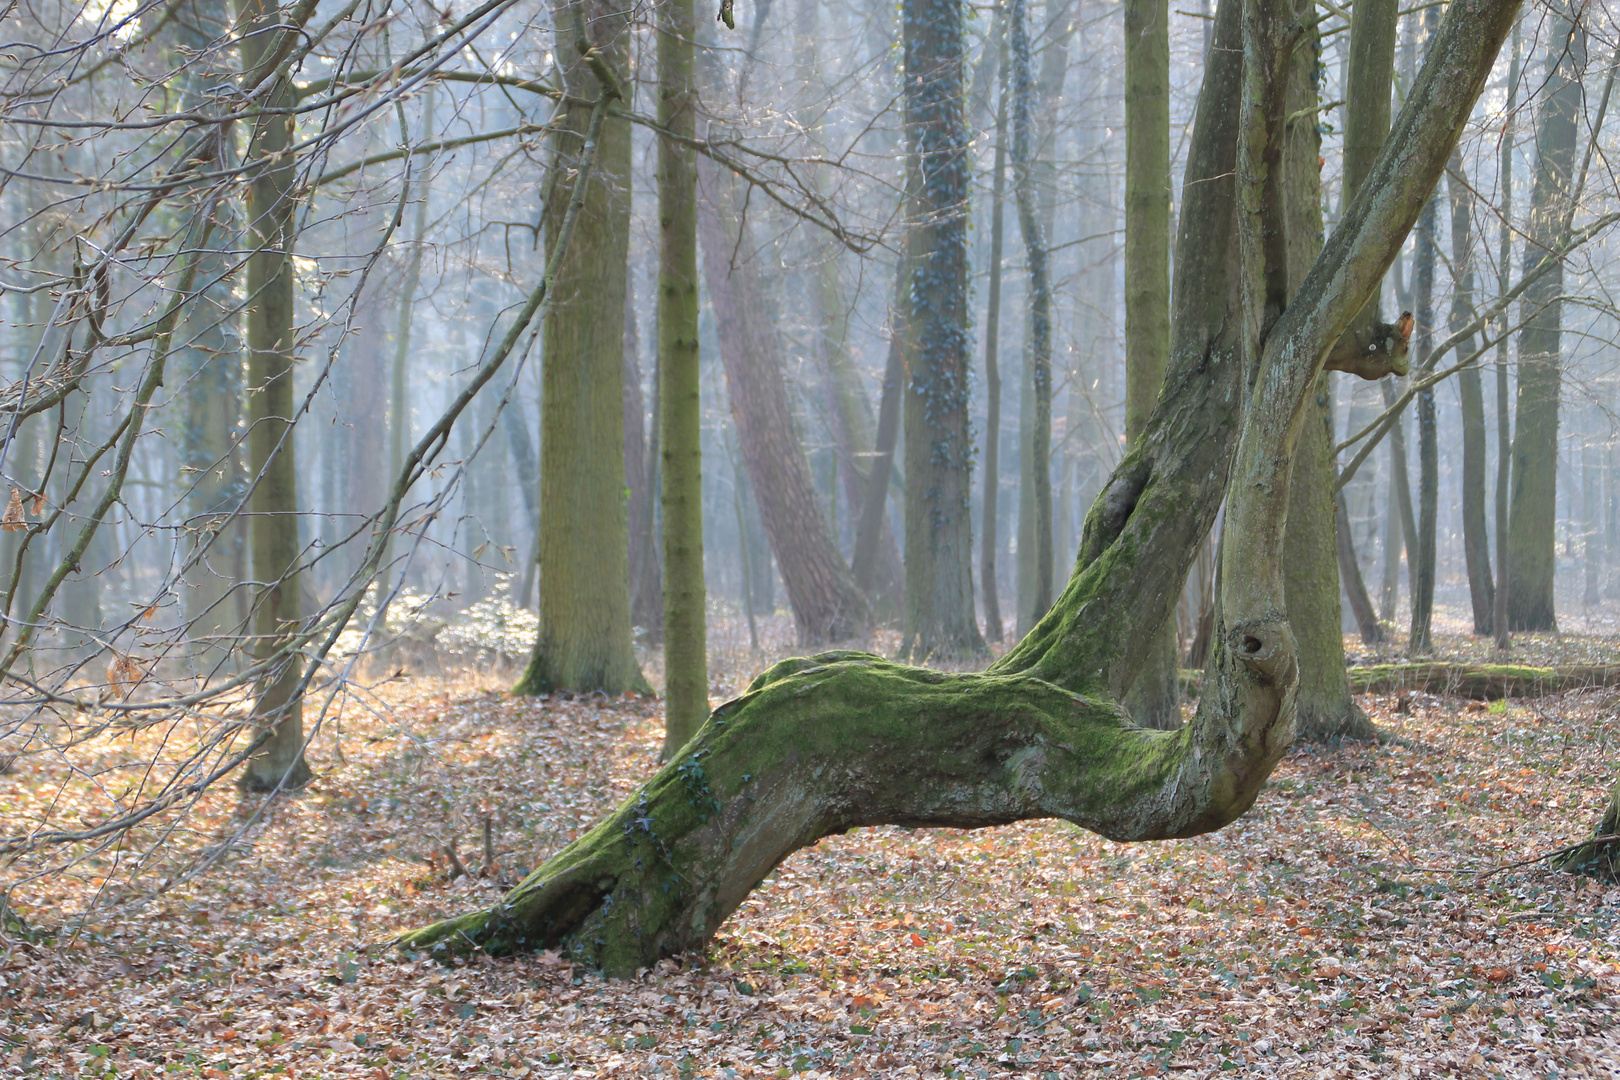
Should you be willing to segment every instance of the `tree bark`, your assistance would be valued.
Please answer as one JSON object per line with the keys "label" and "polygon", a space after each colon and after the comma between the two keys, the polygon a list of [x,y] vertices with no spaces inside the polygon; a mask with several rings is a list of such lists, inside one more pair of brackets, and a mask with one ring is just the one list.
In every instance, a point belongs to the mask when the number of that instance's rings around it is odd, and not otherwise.
{"label": "tree bark", "polygon": [[1553,667],[1538,667],[1508,664],[1476,664],[1427,661],[1405,664],[1375,665],[1348,669],[1352,686],[1357,694],[1411,691],[1482,700],[1536,697],[1620,685],[1620,665],[1561,665]]}
{"label": "tree bark", "polygon": [[[1509,370],[1511,338],[1504,332],[1498,345],[1495,372],[1498,459],[1494,495],[1494,533],[1497,557],[1497,575],[1493,597],[1492,624],[1497,652],[1506,653],[1512,645],[1507,612],[1509,544],[1510,487],[1512,452],[1509,407]],[[1501,191],[1501,217],[1498,260],[1498,292],[1505,295],[1509,287],[1512,244],[1512,172],[1518,83],[1520,71],[1521,29],[1515,24],[1512,40],[1504,130],[1501,140],[1499,171]],[[1510,313],[1504,309],[1500,320],[1504,329],[1509,323]]]}
{"label": "tree bark", "polygon": [[[256,482],[251,497],[250,545],[254,576],[261,585],[251,613],[255,657],[263,660],[277,654],[287,633],[300,619],[297,475],[291,426],[296,408],[293,368],[294,285],[291,260],[293,200],[292,119],[288,110],[264,114],[255,120],[248,146],[248,161],[266,161],[248,183],[247,217],[252,251],[247,260],[245,328],[250,396],[249,470]],[[302,786],[313,777],[305,762],[301,701],[296,692],[303,670],[297,653],[290,653],[258,685],[252,715],[270,733],[258,751],[245,765],[240,784],[248,790],[276,790]],[[264,98],[267,109],[290,110],[293,86],[284,69],[266,73],[257,69],[279,56],[281,11],[274,0],[241,0],[237,19],[244,29],[239,46],[245,75],[269,80],[271,88]]]}
{"label": "tree bark", "polygon": [[[1222,3],[1191,144],[1176,267],[1176,307],[1166,387],[1141,439],[1131,447],[1090,513],[1074,576],[1036,631],[984,674],[953,674],[898,666],[866,654],[836,653],[782,662],[714,714],[688,747],[611,816],[531,875],[495,907],[406,934],[400,946],[449,954],[480,948],[495,953],[554,947],[611,974],[627,975],[671,953],[701,948],[769,870],[793,851],[825,836],[869,824],[976,827],[1056,815],[1117,841],[1187,836],[1219,828],[1247,810],[1292,739],[1296,659],[1284,608],[1280,565],[1293,443],[1326,353],[1367,300],[1441,173],[1518,4],[1486,1],[1448,14],[1400,123],[1362,192],[1286,311],[1269,324],[1257,316],[1282,298],[1276,218],[1291,10],[1251,3],[1239,31],[1238,2]],[[1150,731],[1133,724],[1108,693],[1141,658],[1143,628],[1163,624],[1231,473],[1228,538],[1222,552],[1220,633],[1196,721],[1177,732]],[[1251,375],[1267,391],[1244,410]],[[1221,273],[1237,254],[1242,274]]]}
{"label": "tree bark", "polygon": [[[539,635],[517,693],[649,692],[635,660],[631,635],[623,425],[623,329],[630,215],[630,133],[628,120],[610,116],[606,122],[571,250],[553,287],[555,298],[545,317],[542,360],[541,503],[539,550]],[[576,16],[584,20],[592,45],[615,73],[625,70],[629,40],[629,14],[600,0],[557,0],[554,9],[564,87],[573,97],[561,107],[552,143],[553,175],[563,176],[580,154],[591,102],[598,93],[595,78],[572,44]],[[544,219],[547,253],[555,242],[566,207],[560,182],[546,201]]]}
{"label": "tree bark", "polygon": [[[1140,438],[1160,391],[1170,345],[1170,214],[1169,13],[1167,0],[1126,0],[1123,10],[1125,45],[1125,115],[1126,141],[1124,267],[1125,292],[1126,442]],[[1125,702],[1138,722],[1148,727],[1174,731],[1181,723],[1174,624],[1169,621],[1156,631],[1157,641]]]}
{"label": "tree bark", "polygon": [[1611,790],[1610,798],[1592,834],[1593,842],[1581,846],[1559,858],[1555,864],[1559,869],[1608,881],[1620,881],[1620,838],[1620,800],[1620,781]]}
{"label": "tree bark", "polygon": [[658,184],[660,239],[658,339],[660,385],[662,546],[665,644],[665,734],[662,755],[667,760],[689,740],[710,712],[706,649],[706,590],[704,576],[702,425],[700,381],[696,154],[685,141],[696,136],[695,0],[664,0],[658,10],[659,124],[671,134],[658,142]]}
{"label": "tree bark", "polygon": [[[1462,429],[1461,505],[1464,546],[1475,634],[1492,634],[1491,616],[1494,605],[1494,586],[1491,569],[1486,514],[1486,431],[1481,374],[1477,365],[1460,372],[1458,383]],[[1453,297],[1448,328],[1454,334],[1474,318],[1475,277],[1470,195],[1460,155],[1454,153],[1448,172],[1448,191],[1451,207]],[[1472,335],[1459,346],[1459,355],[1468,356],[1475,352]]]}
{"label": "tree bark", "polygon": [[976,622],[972,584],[970,491],[973,450],[969,415],[969,312],[967,280],[968,144],[964,118],[965,36],[961,0],[906,0],[904,11],[907,254],[906,355],[904,410],[906,613],[902,653],[918,661],[983,655],[985,647]]}
{"label": "tree bark", "polygon": [[[1521,302],[1528,321],[1519,336],[1519,363],[1508,544],[1507,620],[1509,630],[1556,631],[1554,588],[1558,426],[1559,422],[1562,267],[1556,266],[1527,289]],[[1533,269],[1562,239],[1572,185],[1587,36],[1581,24],[1562,14],[1555,22],[1547,47],[1547,91],[1539,115],[1537,168],[1526,238],[1524,269]]]}
{"label": "tree bark", "polygon": [[[996,39],[1002,62],[995,127],[995,147],[991,194],[991,218],[985,334],[985,378],[987,407],[983,459],[980,580],[984,608],[985,638],[998,643],[1004,636],[996,575],[999,500],[1002,387],[999,354],[1005,214],[1006,146],[1008,122],[1008,85],[1004,29]],[[1001,7],[996,8],[996,26],[1001,30]]]}
{"label": "tree bark", "polygon": [[[1432,653],[1431,624],[1436,571],[1436,535],[1438,512],[1438,437],[1434,387],[1427,386],[1417,392],[1417,421],[1419,448],[1418,514],[1416,546],[1408,551],[1411,598],[1411,623],[1407,651],[1412,657]],[[1413,376],[1420,379],[1432,373],[1434,329],[1433,289],[1437,248],[1435,234],[1439,196],[1432,196],[1425,204],[1418,223],[1414,265],[1414,290],[1417,328],[1417,362]]]}
{"label": "tree bark", "polygon": [[714,310],[731,411],[738,432],[744,464],[794,613],[800,645],[811,646],[864,636],[870,630],[870,613],[864,595],[838,550],[819,505],[791,411],[774,329],[768,324],[753,274],[734,271],[730,263],[734,251],[748,251],[747,224],[738,220],[733,191],[734,182],[706,157],[696,161],[700,194],[698,214],[704,272]]}

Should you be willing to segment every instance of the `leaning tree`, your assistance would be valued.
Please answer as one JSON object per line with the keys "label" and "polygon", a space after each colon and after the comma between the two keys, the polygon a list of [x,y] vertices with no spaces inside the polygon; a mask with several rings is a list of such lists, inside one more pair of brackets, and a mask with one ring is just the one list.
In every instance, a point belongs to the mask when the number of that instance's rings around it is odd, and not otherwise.
{"label": "leaning tree", "polygon": [[[836,652],[780,662],[712,715],[691,741],[624,805],[525,879],[497,905],[401,937],[407,950],[504,952],[554,947],[609,974],[627,975],[663,956],[702,947],[763,877],[790,853],[821,838],[864,825],[979,827],[1057,816],[1117,841],[1185,837],[1217,829],[1244,813],[1293,738],[1296,650],[1283,599],[1281,566],[1292,452],[1316,377],[1327,363],[1365,373],[1375,358],[1339,342],[1387,269],[1438,179],[1519,8],[1517,0],[1453,2],[1377,162],[1290,302],[1281,164],[1290,55],[1305,33],[1289,5],[1221,0],[1183,186],[1170,349],[1164,384],[1153,415],[1092,505],[1072,577],[1049,613],[1018,646],[983,674],[952,674],[904,666],[864,653]],[[1228,491],[1216,641],[1195,720],[1175,732],[1143,729],[1117,704],[1171,613],[1191,560]]]}

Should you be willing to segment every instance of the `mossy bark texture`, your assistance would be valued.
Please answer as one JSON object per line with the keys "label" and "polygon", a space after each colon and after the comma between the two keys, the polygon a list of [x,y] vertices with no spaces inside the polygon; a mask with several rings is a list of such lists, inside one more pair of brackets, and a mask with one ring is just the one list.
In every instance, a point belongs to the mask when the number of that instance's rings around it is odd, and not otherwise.
{"label": "mossy bark texture", "polygon": [[[1189,155],[1172,350],[1164,393],[1145,429],[1090,512],[1080,558],[1066,589],[1033,633],[985,673],[956,675],[905,667],[857,652],[782,662],[717,711],[681,753],[609,817],[527,878],[495,907],[406,934],[400,946],[447,955],[479,948],[494,952],[553,947],[612,974],[626,975],[672,952],[700,948],[771,868],[792,851],[859,824],[976,827],[1055,815],[1119,841],[1189,836],[1219,827],[1246,811],[1292,739],[1296,656],[1283,601],[1280,561],[1294,443],[1324,356],[1381,278],[1440,173],[1518,5],[1504,0],[1448,15],[1396,133],[1292,304],[1263,332],[1255,283],[1273,280],[1265,240],[1267,170],[1282,141],[1284,95],[1270,92],[1284,65],[1289,13],[1222,3]],[[1163,625],[1231,471],[1233,497],[1222,564],[1219,627],[1196,720],[1175,733],[1145,730],[1116,704],[1147,627]],[[1235,246],[1243,250],[1243,281],[1222,272]],[[1210,242],[1237,230],[1241,244]],[[1252,385],[1254,408],[1238,411]]]}
{"label": "mossy bark texture", "polygon": [[1508,664],[1470,664],[1435,662],[1376,665],[1348,669],[1350,683],[1356,693],[1387,693],[1401,691],[1416,691],[1483,700],[1542,696],[1579,690],[1620,685],[1620,665],[1562,665],[1554,667],[1536,667]]}
{"label": "mossy bark texture", "polygon": [[[630,213],[630,127],[628,119],[611,117],[605,122],[571,251],[552,287],[556,300],[547,313],[543,334],[539,633],[519,693],[648,691],[634,656],[631,633],[623,427],[623,334]],[[560,107],[552,146],[554,174],[564,177],[581,156],[591,102],[598,92],[597,80],[571,43],[557,48],[565,88],[573,97]],[[556,0],[555,25],[571,29],[582,16],[591,43],[612,71],[625,71],[629,40],[629,13],[602,0]],[[544,217],[547,251],[555,244],[566,209],[566,183],[559,181],[548,194]]]}
{"label": "mossy bark texture", "polygon": [[1620,782],[1616,782],[1605,810],[1593,832],[1594,842],[1586,844],[1562,856],[1556,863],[1560,869],[1610,881],[1620,880],[1620,840],[1615,839],[1620,833]]}

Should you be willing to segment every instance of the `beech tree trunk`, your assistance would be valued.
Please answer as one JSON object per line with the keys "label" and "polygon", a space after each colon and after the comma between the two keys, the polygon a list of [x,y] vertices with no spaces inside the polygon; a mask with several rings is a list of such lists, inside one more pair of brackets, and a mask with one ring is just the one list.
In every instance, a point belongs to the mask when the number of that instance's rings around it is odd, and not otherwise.
{"label": "beech tree trunk", "polygon": [[696,20],[695,0],[665,0],[658,8],[659,123],[672,134],[658,142],[658,179],[660,246],[657,316],[660,393],[662,544],[665,645],[665,735],[662,756],[669,759],[695,732],[710,712],[706,644],[706,591],[704,573],[702,431],[700,381],[696,154],[681,141],[695,136],[697,104],[694,47]]}
{"label": "beech tree trunk", "polygon": [[[999,346],[1001,319],[1002,267],[1005,232],[1006,143],[1008,124],[1008,82],[1005,59],[1006,50],[1005,28],[996,38],[1002,61],[995,126],[995,148],[991,192],[991,218],[985,334],[985,377],[987,410],[983,449],[980,585],[983,598],[985,633],[987,640],[1000,643],[1004,634],[997,582],[997,565],[1002,391]],[[997,7],[997,26],[1001,28],[1000,11]]]}
{"label": "beech tree trunk", "polygon": [[[1416,545],[1408,551],[1411,598],[1411,627],[1408,640],[1408,655],[1417,656],[1432,653],[1431,624],[1436,571],[1436,535],[1438,512],[1438,439],[1435,394],[1432,386],[1419,390],[1416,396],[1419,449],[1418,515]],[[1418,223],[1414,268],[1414,289],[1417,331],[1415,379],[1432,374],[1434,334],[1433,290],[1436,258],[1436,227],[1438,196],[1426,201]]]}
{"label": "beech tree trunk", "polygon": [[[1474,634],[1491,634],[1494,594],[1486,516],[1486,432],[1481,372],[1476,364],[1459,373],[1458,382],[1462,428],[1461,508],[1465,558],[1469,582]],[[1453,297],[1448,328],[1454,334],[1474,318],[1475,277],[1470,195],[1460,155],[1455,153],[1448,168],[1448,191],[1451,207]],[[1472,334],[1459,346],[1458,355],[1469,357],[1475,350]]]}
{"label": "beech tree trunk", "polygon": [[906,614],[902,654],[919,661],[982,655],[986,650],[976,622],[972,583],[970,490],[973,450],[970,418],[967,245],[969,166],[964,94],[966,40],[961,0],[906,0],[904,11],[907,254],[906,359],[904,411]]}
{"label": "beech tree trunk", "polygon": [[[764,876],[788,854],[825,836],[864,825],[979,827],[1054,815],[1118,841],[1190,836],[1221,827],[1246,811],[1292,739],[1297,659],[1283,601],[1281,562],[1293,445],[1327,352],[1371,295],[1440,175],[1519,5],[1497,0],[1449,11],[1401,118],[1362,191],[1286,310],[1286,254],[1282,249],[1280,174],[1293,9],[1223,0],[1190,143],[1178,251],[1171,354],[1160,404],[1093,506],[1070,583],[1034,632],[983,674],[954,674],[904,667],[864,653],[836,652],[781,662],[713,714],[691,743],[618,810],[529,876],[494,907],[406,934],[399,945],[446,955],[480,949],[493,953],[555,947],[610,974],[627,975],[675,952],[700,949]],[[1232,477],[1215,649],[1195,721],[1172,733],[1141,729],[1116,703],[1147,649],[1143,628],[1163,625]],[[1264,391],[1245,409],[1251,379]]]}
{"label": "beech tree trunk", "polygon": [[[553,287],[557,299],[545,315],[542,358],[541,507],[539,546],[539,632],[527,669],[516,690],[521,693],[650,691],[635,660],[631,634],[623,427],[623,334],[630,214],[629,180],[631,151],[629,121],[611,116],[606,121],[570,252]],[[573,98],[563,106],[552,139],[553,168],[565,173],[582,152],[589,105],[598,92],[596,80],[571,43],[576,14],[584,19],[592,43],[612,70],[622,73],[628,60],[628,14],[602,0],[555,0],[554,20],[567,44],[558,46],[564,85]],[[543,216],[548,255],[561,227],[566,199],[549,199]]]}
{"label": "beech tree trunk", "polygon": [[1620,881],[1620,826],[1620,781],[1612,789],[1608,803],[1593,832],[1593,841],[1567,853],[1558,860],[1556,865],[1563,870],[1609,881]]}
{"label": "beech tree trunk", "polygon": [[[254,656],[269,659],[279,651],[286,632],[301,619],[296,465],[291,427],[296,408],[293,368],[294,287],[291,254],[294,201],[292,156],[284,153],[293,138],[290,112],[264,114],[254,122],[247,159],[276,162],[259,170],[248,186],[248,229],[253,249],[247,261],[245,328],[250,396],[249,470],[256,483],[251,496],[250,544],[254,577],[262,583],[251,613]],[[305,763],[301,700],[296,693],[303,670],[298,653],[290,653],[258,686],[253,708],[254,718],[270,730],[267,739],[244,767],[240,783],[248,790],[268,791],[302,786],[313,776]],[[245,76],[271,82],[265,105],[272,109],[290,109],[293,90],[285,69],[262,73],[258,68],[279,58],[281,12],[274,0],[242,0],[238,21],[255,31],[242,34],[240,49]]]}
{"label": "beech tree trunk", "polygon": [[[1519,363],[1509,525],[1507,614],[1509,630],[1556,631],[1554,591],[1558,424],[1561,386],[1561,318],[1564,275],[1560,264],[1539,278],[1523,293],[1522,306],[1528,321],[1519,336]],[[1562,239],[1572,184],[1582,90],[1581,75],[1586,65],[1586,31],[1565,14],[1556,20],[1547,41],[1547,91],[1539,115],[1537,170],[1527,231],[1524,267],[1532,270]]]}
{"label": "beech tree trunk", "polygon": [[732,252],[750,250],[745,223],[738,220],[732,189],[734,182],[706,157],[697,160],[699,191],[698,218],[705,277],[715,314],[732,418],[736,422],[744,464],[795,618],[800,645],[812,646],[864,636],[870,630],[870,611],[864,596],[839,552],[818,502],[790,406],[774,328],[770,326],[753,275],[731,268]]}
{"label": "beech tree trunk", "polygon": [[[1126,161],[1125,192],[1124,277],[1125,281],[1126,441],[1140,437],[1160,391],[1170,344],[1170,148],[1168,0],[1129,0],[1124,4]],[[1181,725],[1175,626],[1169,622],[1157,631],[1158,641],[1126,701],[1133,715],[1144,726],[1173,731]]]}

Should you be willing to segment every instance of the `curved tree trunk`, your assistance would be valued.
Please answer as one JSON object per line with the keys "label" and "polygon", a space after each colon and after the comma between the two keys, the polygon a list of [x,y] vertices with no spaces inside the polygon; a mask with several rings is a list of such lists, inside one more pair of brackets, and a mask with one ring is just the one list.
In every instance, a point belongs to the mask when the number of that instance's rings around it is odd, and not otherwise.
{"label": "curved tree trunk", "polygon": [[[1189,153],[1171,358],[1159,406],[1092,508],[1075,574],[1037,629],[986,673],[957,675],[903,667],[864,654],[838,653],[782,662],[715,714],[682,753],[609,817],[527,878],[496,906],[403,936],[400,946],[448,954],[480,948],[496,953],[556,946],[611,974],[627,975],[669,953],[701,948],[768,870],[791,852],[826,835],[869,824],[975,827],[1056,815],[1118,841],[1187,836],[1220,827],[1245,811],[1292,740],[1296,656],[1282,598],[1281,561],[1293,445],[1325,354],[1367,300],[1433,188],[1518,5],[1500,0],[1449,13],[1388,147],[1290,307],[1279,311],[1287,289],[1278,197],[1289,11],[1252,3],[1239,36],[1238,2],[1222,3]],[[1232,479],[1215,650],[1196,720],[1176,733],[1143,730],[1113,702],[1141,658],[1143,627],[1162,625],[1225,490],[1229,464]],[[1227,272],[1234,253],[1241,258],[1242,276]],[[1253,375],[1254,407],[1241,408]]]}
{"label": "curved tree trunk", "polygon": [[869,631],[870,609],[849,568],[844,564],[818,503],[790,407],[774,329],[768,323],[752,274],[732,271],[732,252],[752,250],[746,240],[746,224],[738,220],[732,193],[733,181],[705,156],[696,161],[700,193],[698,214],[704,272],[715,314],[732,418],[736,423],[743,458],[767,534],[794,613],[800,644],[810,646],[860,637]]}

